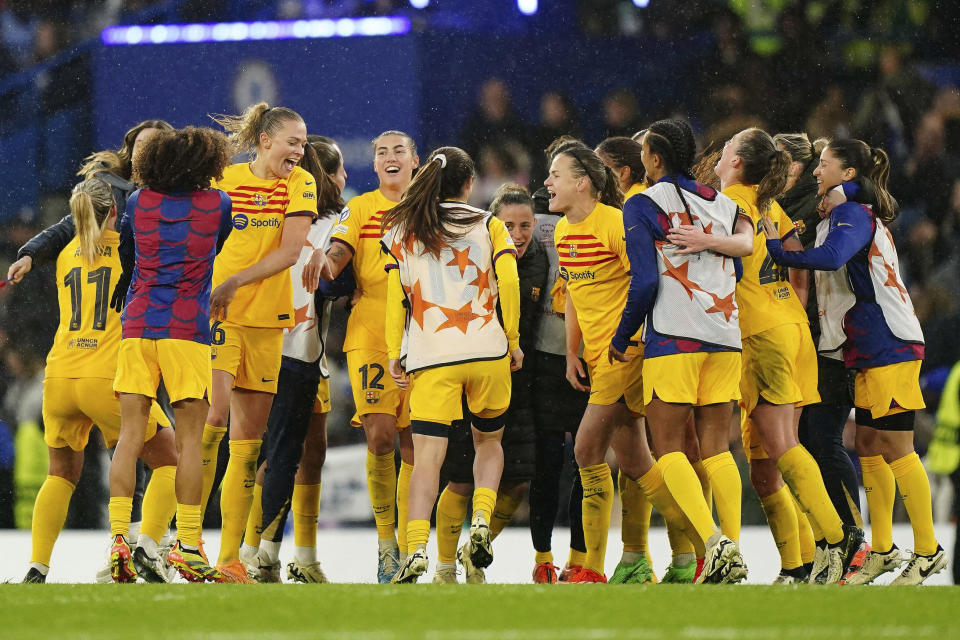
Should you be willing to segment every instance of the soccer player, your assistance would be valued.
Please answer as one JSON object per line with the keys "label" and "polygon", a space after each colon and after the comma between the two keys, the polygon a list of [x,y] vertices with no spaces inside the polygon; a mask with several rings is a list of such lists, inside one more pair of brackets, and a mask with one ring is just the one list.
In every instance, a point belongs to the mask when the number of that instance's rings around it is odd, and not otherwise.
{"label": "soccer player", "polygon": [[227,137],[210,129],[188,127],[181,130],[155,134],[133,161],[145,186],[131,195],[121,224],[120,251],[124,272],[114,294],[114,308],[123,308],[123,336],[119,347],[117,373],[113,387],[120,397],[122,428],[110,471],[110,527],[114,541],[111,553],[114,581],[127,583],[138,575],[151,583],[165,581],[164,562],[140,545],[131,559],[125,536],[129,527],[131,498],[135,482],[135,461],[143,446],[149,408],[162,378],[175,414],[178,458],[176,473],[177,544],[168,555],[168,560],[187,581],[220,581],[223,577],[211,567],[200,550],[202,471],[200,452],[203,426],[209,406],[205,398],[210,386],[210,291],[215,254],[224,244],[231,229],[231,203],[227,193],[209,187],[211,180],[221,177],[230,157]]}
{"label": "soccer player", "polygon": [[[591,392],[589,402],[579,427],[575,450],[584,492],[582,514],[586,551],[583,567],[568,582],[606,582],[604,562],[613,496],[612,474],[604,459],[608,448],[612,446],[626,480],[628,515],[637,516],[636,537],[627,539],[638,547],[626,550],[615,574],[619,581],[649,581],[653,573],[645,554],[647,528],[641,518],[649,522],[649,507],[643,510],[634,506],[642,502],[645,494],[654,502],[669,497],[653,461],[639,417],[644,413],[640,370],[643,352],[635,340],[630,347],[631,362],[613,362],[605,353],[618,319],[616,312],[624,304],[631,271],[623,242],[622,195],[615,177],[592,150],[582,147],[567,147],[555,155],[545,184],[550,194],[550,210],[565,213],[555,228],[555,241],[559,255],[560,272],[567,285],[565,318],[566,338],[567,380],[575,390]],[[587,377],[577,353],[582,339],[589,376],[589,389],[580,381]],[[628,532],[635,524],[628,521]]]}
{"label": "soccer player", "polygon": [[[855,526],[845,529],[829,498],[815,461],[797,439],[798,408],[818,401],[815,352],[802,304],[785,271],[778,269],[767,254],[762,221],[765,216],[774,222],[783,243],[792,250],[802,249],[792,223],[773,198],[784,190],[790,160],[767,133],[754,127],[740,132],[726,142],[715,168],[723,192],[737,204],[739,215],[748,219],[755,230],[751,254],[742,258],[743,274],[736,288],[742,340],[741,428],[744,450],[750,464],[752,480],[781,555],[782,568],[776,584],[787,584],[806,581],[807,575],[800,553],[798,520],[793,495],[813,521],[825,542],[814,562],[812,576],[816,581],[834,583],[840,580],[863,541],[862,530]],[[686,225],[666,237],[688,254],[717,249],[712,236],[695,225]],[[797,289],[806,293],[806,271],[790,273]]]}
{"label": "soccer player", "polygon": [[886,188],[890,167],[886,153],[859,140],[847,139],[831,141],[822,152],[816,172],[820,196],[842,195],[848,200],[862,199],[870,205],[850,200],[836,206],[818,227],[817,247],[806,251],[785,251],[770,221],[765,221],[768,252],[779,265],[816,270],[821,327],[820,352],[842,351],[847,368],[858,369],[855,385],[856,440],[871,519],[872,547],[860,571],[849,578],[846,584],[865,584],[901,566],[901,553],[892,540],[892,515],[895,487],[899,487],[914,533],[914,550],[909,562],[892,584],[915,585],[946,567],[946,555],[934,536],[929,480],[913,445],[914,412],[925,407],[919,385],[919,373],[924,353],[923,335],[908,293],[900,277],[897,253],[887,226],[897,215],[896,207]]}
{"label": "soccer player", "polygon": [[[46,365],[43,396],[44,438],[49,448],[49,472],[36,498],[33,512],[32,533],[33,547],[28,573],[23,582],[46,582],[52,550],[65,521],[70,500],[83,469],[84,453],[93,424],[98,426],[108,447],[114,446],[120,433],[121,417],[120,405],[111,387],[117,367],[117,355],[120,338],[120,317],[109,306],[112,287],[119,277],[121,266],[118,253],[119,235],[115,230],[116,205],[110,184],[98,177],[91,177],[76,185],[69,200],[75,236],[64,248],[57,259],[56,281],[58,290],[60,321]],[[142,456],[154,470],[143,504],[144,520],[139,537],[139,547],[147,551],[151,544],[154,558],[157,542],[166,530],[175,509],[174,476],[177,459],[173,433],[168,424],[159,407],[153,406],[141,437]]]}
{"label": "soccer player", "polygon": [[[469,497],[473,491],[473,472],[474,454],[470,415],[467,409],[463,420],[455,421],[450,431],[447,450],[441,474],[448,482],[437,503],[437,529],[439,562],[435,574],[434,583],[456,583],[456,558],[464,568],[467,583],[484,583],[484,571],[470,563],[471,550],[469,541],[458,550],[457,545],[468,508]],[[534,235],[536,221],[533,211],[533,200],[525,187],[512,183],[501,185],[490,208],[492,213],[503,222],[516,248],[520,293],[520,349],[526,353],[533,353],[542,308],[540,296],[545,296],[549,262],[546,252]],[[523,499],[533,473],[535,453],[534,394],[533,388],[536,372],[528,360],[528,366],[512,373],[510,406],[503,416],[506,427],[502,442],[504,466],[490,523],[491,541],[495,539],[510,521]]]}
{"label": "soccer player", "polygon": [[696,145],[689,125],[676,119],[653,122],[643,140],[643,161],[648,182],[654,185],[629,201],[622,216],[632,276],[623,313],[609,348],[610,358],[629,361],[630,339],[642,325],[644,332],[643,389],[646,415],[663,480],[708,552],[697,582],[737,582],[746,577],[746,568],[736,542],[716,528],[697,476],[683,450],[691,412],[704,456],[721,456],[710,480],[718,509],[729,531],[739,530],[739,522],[730,522],[732,514],[739,518],[739,478],[724,459],[733,399],[739,399],[740,338],[735,297],[736,274],[733,260],[715,253],[679,254],[681,248],[667,241],[668,230],[695,223],[728,241],[724,251],[746,256],[752,249],[753,231],[747,220],[738,221],[737,207],[730,199],[711,188],[695,182],[690,175]]}
{"label": "soccer player", "polygon": [[208,496],[216,466],[216,450],[230,420],[230,457],[223,481],[221,499],[222,530],[218,569],[237,582],[249,582],[246,570],[238,556],[243,531],[251,507],[259,452],[277,385],[282,356],[283,329],[294,327],[293,292],[288,269],[296,263],[317,210],[315,178],[299,166],[307,141],[306,126],[299,113],[284,107],[270,107],[263,102],[250,106],[241,116],[219,116],[215,120],[229,132],[234,151],[253,153],[253,161],[229,165],[214,186],[228,193],[233,203],[233,231],[215,261],[210,308],[213,330],[211,402],[203,439],[204,497]]}
{"label": "soccer player", "polygon": [[[460,148],[442,147],[434,152],[406,190],[402,201],[383,216],[382,229],[388,229],[382,240],[388,277],[386,336],[390,374],[399,387],[411,386],[410,411],[416,461],[411,479],[406,559],[391,582],[412,583],[427,570],[426,544],[451,422],[461,418],[461,397],[465,394],[470,413],[475,447],[473,509],[470,533],[470,563],[482,570],[493,561],[489,530],[503,467],[502,439],[505,412],[510,404],[511,372],[521,369],[523,354],[519,346],[520,299],[515,246],[502,221],[485,211],[467,205],[476,173],[472,159]],[[503,325],[498,321],[497,304],[502,311]]]}
{"label": "soccer player", "polygon": [[646,189],[645,172],[641,159],[642,147],[640,143],[630,138],[619,136],[605,139],[596,147],[595,152],[606,167],[610,169],[616,178],[622,192],[625,202],[635,195],[642,192]]}
{"label": "soccer player", "polygon": [[316,557],[316,536],[322,466],[326,453],[326,417],[331,408],[329,376],[324,352],[331,303],[315,292],[330,235],[345,205],[340,195],[346,180],[341,151],[331,139],[308,135],[309,144],[301,164],[316,179],[318,219],[312,224],[298,262],[290,271],[293,290],[296,325],[284,334],[283,356],[277,393],[272,406],[264,441],[264,461],[259,468],[240,558],[259,582],[280,582],[279,552],[288,513],[292,510],[295,543],[294,558],[287,566],[288,579],[306,583],[326,583],[327,579]]}
{"label": "soccer player", "polygon": [[[364,430],[368,447],[366,467],[367,484],[378,532],[378,582],[387,584],[395,574],[406,551],[407,499],[413,462],[413,441],[410,432],[406,393],[386,374],[388,361],[384,332],[387,276],[383,269],[380,241],[382,237],[381,224],[384,213],[398,203],[419,164],[415,143],[406,133],[387,130],[373,140],[374,168],[379,180],[379,189],[359,195],[350,200],[337,225],[327,252],[328,270],[323,277],[332,281],[352,261],[360,297],[350,313],[344,345],[356,413]],[[394,458],[398,438],[402,462],[398,479]]]}

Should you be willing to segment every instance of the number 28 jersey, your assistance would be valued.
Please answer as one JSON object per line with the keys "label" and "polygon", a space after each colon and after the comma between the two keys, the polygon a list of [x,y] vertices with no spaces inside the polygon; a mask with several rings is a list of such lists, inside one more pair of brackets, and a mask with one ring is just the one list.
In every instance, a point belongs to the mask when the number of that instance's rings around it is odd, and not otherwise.
{"label": "number 28 jersey", "polygon": [[110,307],[110,299],[117,280],[121,273],[121,266],[118,254],[119,234],[109,228],[103,232],[99,254],[92,265],[87,265],[81,257],[79,240],[75,237],[59,254],[56,264],[56,278],[60,319],[53,345],[47,357],[45,377],[92,378],[114,379],[116,371],[119,343],[121,335],[120,315]]}

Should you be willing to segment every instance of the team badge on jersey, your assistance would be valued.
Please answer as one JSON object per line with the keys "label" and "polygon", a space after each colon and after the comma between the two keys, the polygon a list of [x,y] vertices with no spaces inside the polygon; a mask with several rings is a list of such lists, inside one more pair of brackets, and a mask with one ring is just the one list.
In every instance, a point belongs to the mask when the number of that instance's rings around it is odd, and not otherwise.
{"label": "team badge on jersey", "polygon": [[375,390],[367,390],[365,396],[367,404],[375,404],[379,402],[379,392]]}
{"label": "team badge on jersey", "polygon": [[252,200],[255,205],[262,208],[266,205],[268,201],[266,196],[260,193],[258,193],[253,196]]}
{"label": "team badge on jersey", "polygon": [[793,226],[797,234],[800,235],[804,234],[806,230],[805,222],[801,219],[796,219],[798,220],[793,221]]}
{"label": "team badge on jersey", "polygon": [[571,244],[570,246],[569,244],[569,257],[574,258],[578,257],[577,247],[575,244]]}

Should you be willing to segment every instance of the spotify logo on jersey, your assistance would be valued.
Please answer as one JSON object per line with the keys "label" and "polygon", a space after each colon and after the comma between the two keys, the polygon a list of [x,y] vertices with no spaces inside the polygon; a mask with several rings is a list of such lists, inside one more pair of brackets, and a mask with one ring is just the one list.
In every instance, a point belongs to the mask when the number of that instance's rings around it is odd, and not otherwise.
{"label": "spotify logo on jersey", "polygon": [[249,220],[247,216],[243,214],[238,214],[233,217],[232,222],[233,227],[238,230],[242,230],[246,228],[249,224]]}

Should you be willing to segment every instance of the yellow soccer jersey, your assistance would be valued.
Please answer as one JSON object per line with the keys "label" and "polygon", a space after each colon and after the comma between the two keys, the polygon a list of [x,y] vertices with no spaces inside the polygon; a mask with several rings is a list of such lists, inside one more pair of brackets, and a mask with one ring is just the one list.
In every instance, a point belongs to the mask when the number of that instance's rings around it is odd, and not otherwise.
{"label": "yellow soccer jersey", "polygon": [[121,315],[109,306],[114,287],[122,271],[118,254],[119,234],[111,229],[103,232],[100,253],[93,265],[87,265],[80,256],[80,241],[76,237],[60,252],[56,264],[56,277],[60,318],[53,345],[47,357],[45,376],[50,377],[81,378],[114,378],[116,371],[119,344],[121,337]]}
{"label": "yellow soccer jersey", "polygon": [[646,190],[647,186],[644,182],[634,184],[628,189],[624,195],[624,203],[628,200],[635,195],[639,194]]}
{"label": "yellow soccer jersey", "polygon": [[[741,213],[749,218],[754,228],[753,255],[742,258],[743,276],[736,288],[736,299],[740,312],[739,320],[742,337],[748,337],[780,325],[809,322],[805,312],[788,280],[788,269],[779,267],[769,256],[766,249],[766,239],[759,210],[757,206],[757,187],[737,184],[726,188],[722,191],[737,204]],[[793,230],[793,223],[777,203],[773,202],[768,213],[785,239]]]}
{"label": "yellow soccer jersey", "polygon": [[585,220],[572,225],[565,216],[557,224],[555,230],[555,242],[558,253],[560,276],[567,281],[567,295],[571,297],[582,332],[584,347],[583,357],[591,365],[605,354],[618,326],[625,303],[630,279],[628,258],[626,252],[622,212],[613,207],[598,203]]}
{"label": "yellow soccer jersey", "polygon": [[351,198],[330,240],[346,243],[353,252],[353,263],[356,282],[361,292],[361,297],[350,313],[343,350],[347,351],[360,348],[386,352],[385,323],[387,288],[387,275],[383,268],[383,260],[380,241],[382,237],[380,226],[384,212],[398,204],[385,197],[379,189]]}
{"label": "yellow soccer jersey", "polygon": [[[284,222],[287,217],[302,216],[317,217],[316,185],[312,174],[297,166],[288,179],[267,180],[256,177],[251,171],[248,163],[232,164],[225,169],[223,179],[211,185],[228,193],[232,202],[233,229],[214,263],[213,282],[214,289],[230,276],[256,263],[280,246]],[[227,311],[226,320],[242,326],[257,327],[294,327],[291,277],[285,270],[265,279],[239,288]]]}

